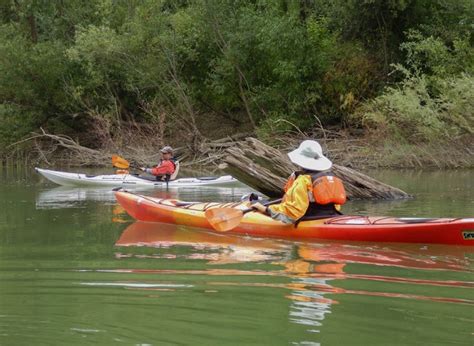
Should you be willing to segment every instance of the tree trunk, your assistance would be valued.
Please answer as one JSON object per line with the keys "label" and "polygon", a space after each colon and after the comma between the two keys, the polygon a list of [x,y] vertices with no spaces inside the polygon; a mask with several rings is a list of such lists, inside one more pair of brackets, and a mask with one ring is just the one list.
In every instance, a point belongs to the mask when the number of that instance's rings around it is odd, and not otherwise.
{"label": "tree trunk", "polygon": [[[269,146],[254,138],[248,137],[243,141],[237,142],[232,146],[225,149],[225,154],[221,159],[221,163],[219,167],[236,178],[240,181],[269,197],[280,197],[283,193],[283,187],[289,175],[297,169],[286,156],[278,150]],[[333,165],[332,172],[337,176],[342,179],[349,199],[395,199],[410,198],[410,195],[401,190],[378,181],[368,176],[349,168],[337,165]]]}
{"label": "tree trunk", "polygon": [[30,30],[31,39],[32,43],[36,44],[38,41],[38,32],[37,30],[35,17],[33,14],[29,14],[31,15],[28,15],[27,19]]}

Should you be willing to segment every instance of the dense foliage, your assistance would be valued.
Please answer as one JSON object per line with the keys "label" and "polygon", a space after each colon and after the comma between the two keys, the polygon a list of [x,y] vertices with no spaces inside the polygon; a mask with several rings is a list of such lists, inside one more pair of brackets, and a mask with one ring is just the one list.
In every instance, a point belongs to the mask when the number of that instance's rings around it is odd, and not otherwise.
{"label": "dense foliage", "polygon": [[74,136],[86,145],[99,147],[109,140],[117,140],[125,124],[152,124],[160,137],[175,132],[184,133],[193,143],[211,135],[209,128],[238,126],[255,130],[263,136],[297,127],[305,130],[316,125],[376,129],[385,136],[396,136],[414,142],[473,133],[473,31],[474,6],[471,0],[281,0],[277,1],[191,0],[88,0],[47,1],[31,0],[0,0],[0,141],[3,147],[20,139],[37,129]]}

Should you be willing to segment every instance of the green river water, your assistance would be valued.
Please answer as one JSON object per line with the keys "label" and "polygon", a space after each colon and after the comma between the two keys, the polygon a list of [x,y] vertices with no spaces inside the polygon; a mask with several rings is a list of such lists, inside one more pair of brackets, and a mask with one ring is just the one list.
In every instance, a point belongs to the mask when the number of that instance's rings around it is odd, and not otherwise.
{"label": "green river water", "polygon": [[[468,247],[327,242],[308,243],[243,237],[212,233],[171,225],[134,222],[116,203],[110,189],[61,188],[40,178],[32,169],[2,168],[0,172],[0,345],[474,345],[474,247]],[[425,172],[379,171],[370,174],[415,195],[416,199],[393,202],[373,202],[351,201],[344,206],[343,212],[364,215],[474,217],[474,170]],[[207,201],[235,201],[250,190],[243,187],[231,189],[204,188],[168,191],[143,191],[148,195]]]}

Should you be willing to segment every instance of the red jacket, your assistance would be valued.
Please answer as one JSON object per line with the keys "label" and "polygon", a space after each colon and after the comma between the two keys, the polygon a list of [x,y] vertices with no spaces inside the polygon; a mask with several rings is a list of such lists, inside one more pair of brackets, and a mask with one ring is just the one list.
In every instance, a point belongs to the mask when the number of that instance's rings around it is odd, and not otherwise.
{"label": "red jacket", "polygon": [[175,171],[176,167],[175,163],[171,160],[161,160],[159,164],[155,167],[150,170],[150,173],[155,176],[172,175]]}

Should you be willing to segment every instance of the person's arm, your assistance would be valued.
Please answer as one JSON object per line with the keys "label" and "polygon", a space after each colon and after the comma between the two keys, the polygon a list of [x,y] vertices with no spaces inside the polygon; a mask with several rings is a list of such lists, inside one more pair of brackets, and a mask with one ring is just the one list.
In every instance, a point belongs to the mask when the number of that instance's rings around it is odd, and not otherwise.
{"label": "person's arm", "polygon": [[274,219],[287,223],[294,223],[304,215],[309,205],[308,188],[308,182],[311,182],[310,178],[302,177],[295,181],[284,197],[282,203],[277,204],[266,207],[259,203],[254,204],[252,207],[263,213],[264,213],[270,216]]}
{"label": "person's arm", "polygon": [[280,221],[287,224],[292,224],[296,222],[296,219],[289,217],[285,214],[280,212],[276,212],[269,208],[257,202],[257,203],[253,204],[252,207],[253,208],[275,220]]}
{"label": "person's arm", "polygon": [[152,170],[160,166],[162,161],[161,159],[160,162],[156,165],[154,165],[150,168],[144,167],[140,167],[140,171],[141,169],[142,171],[147,173],[152,174]]}

